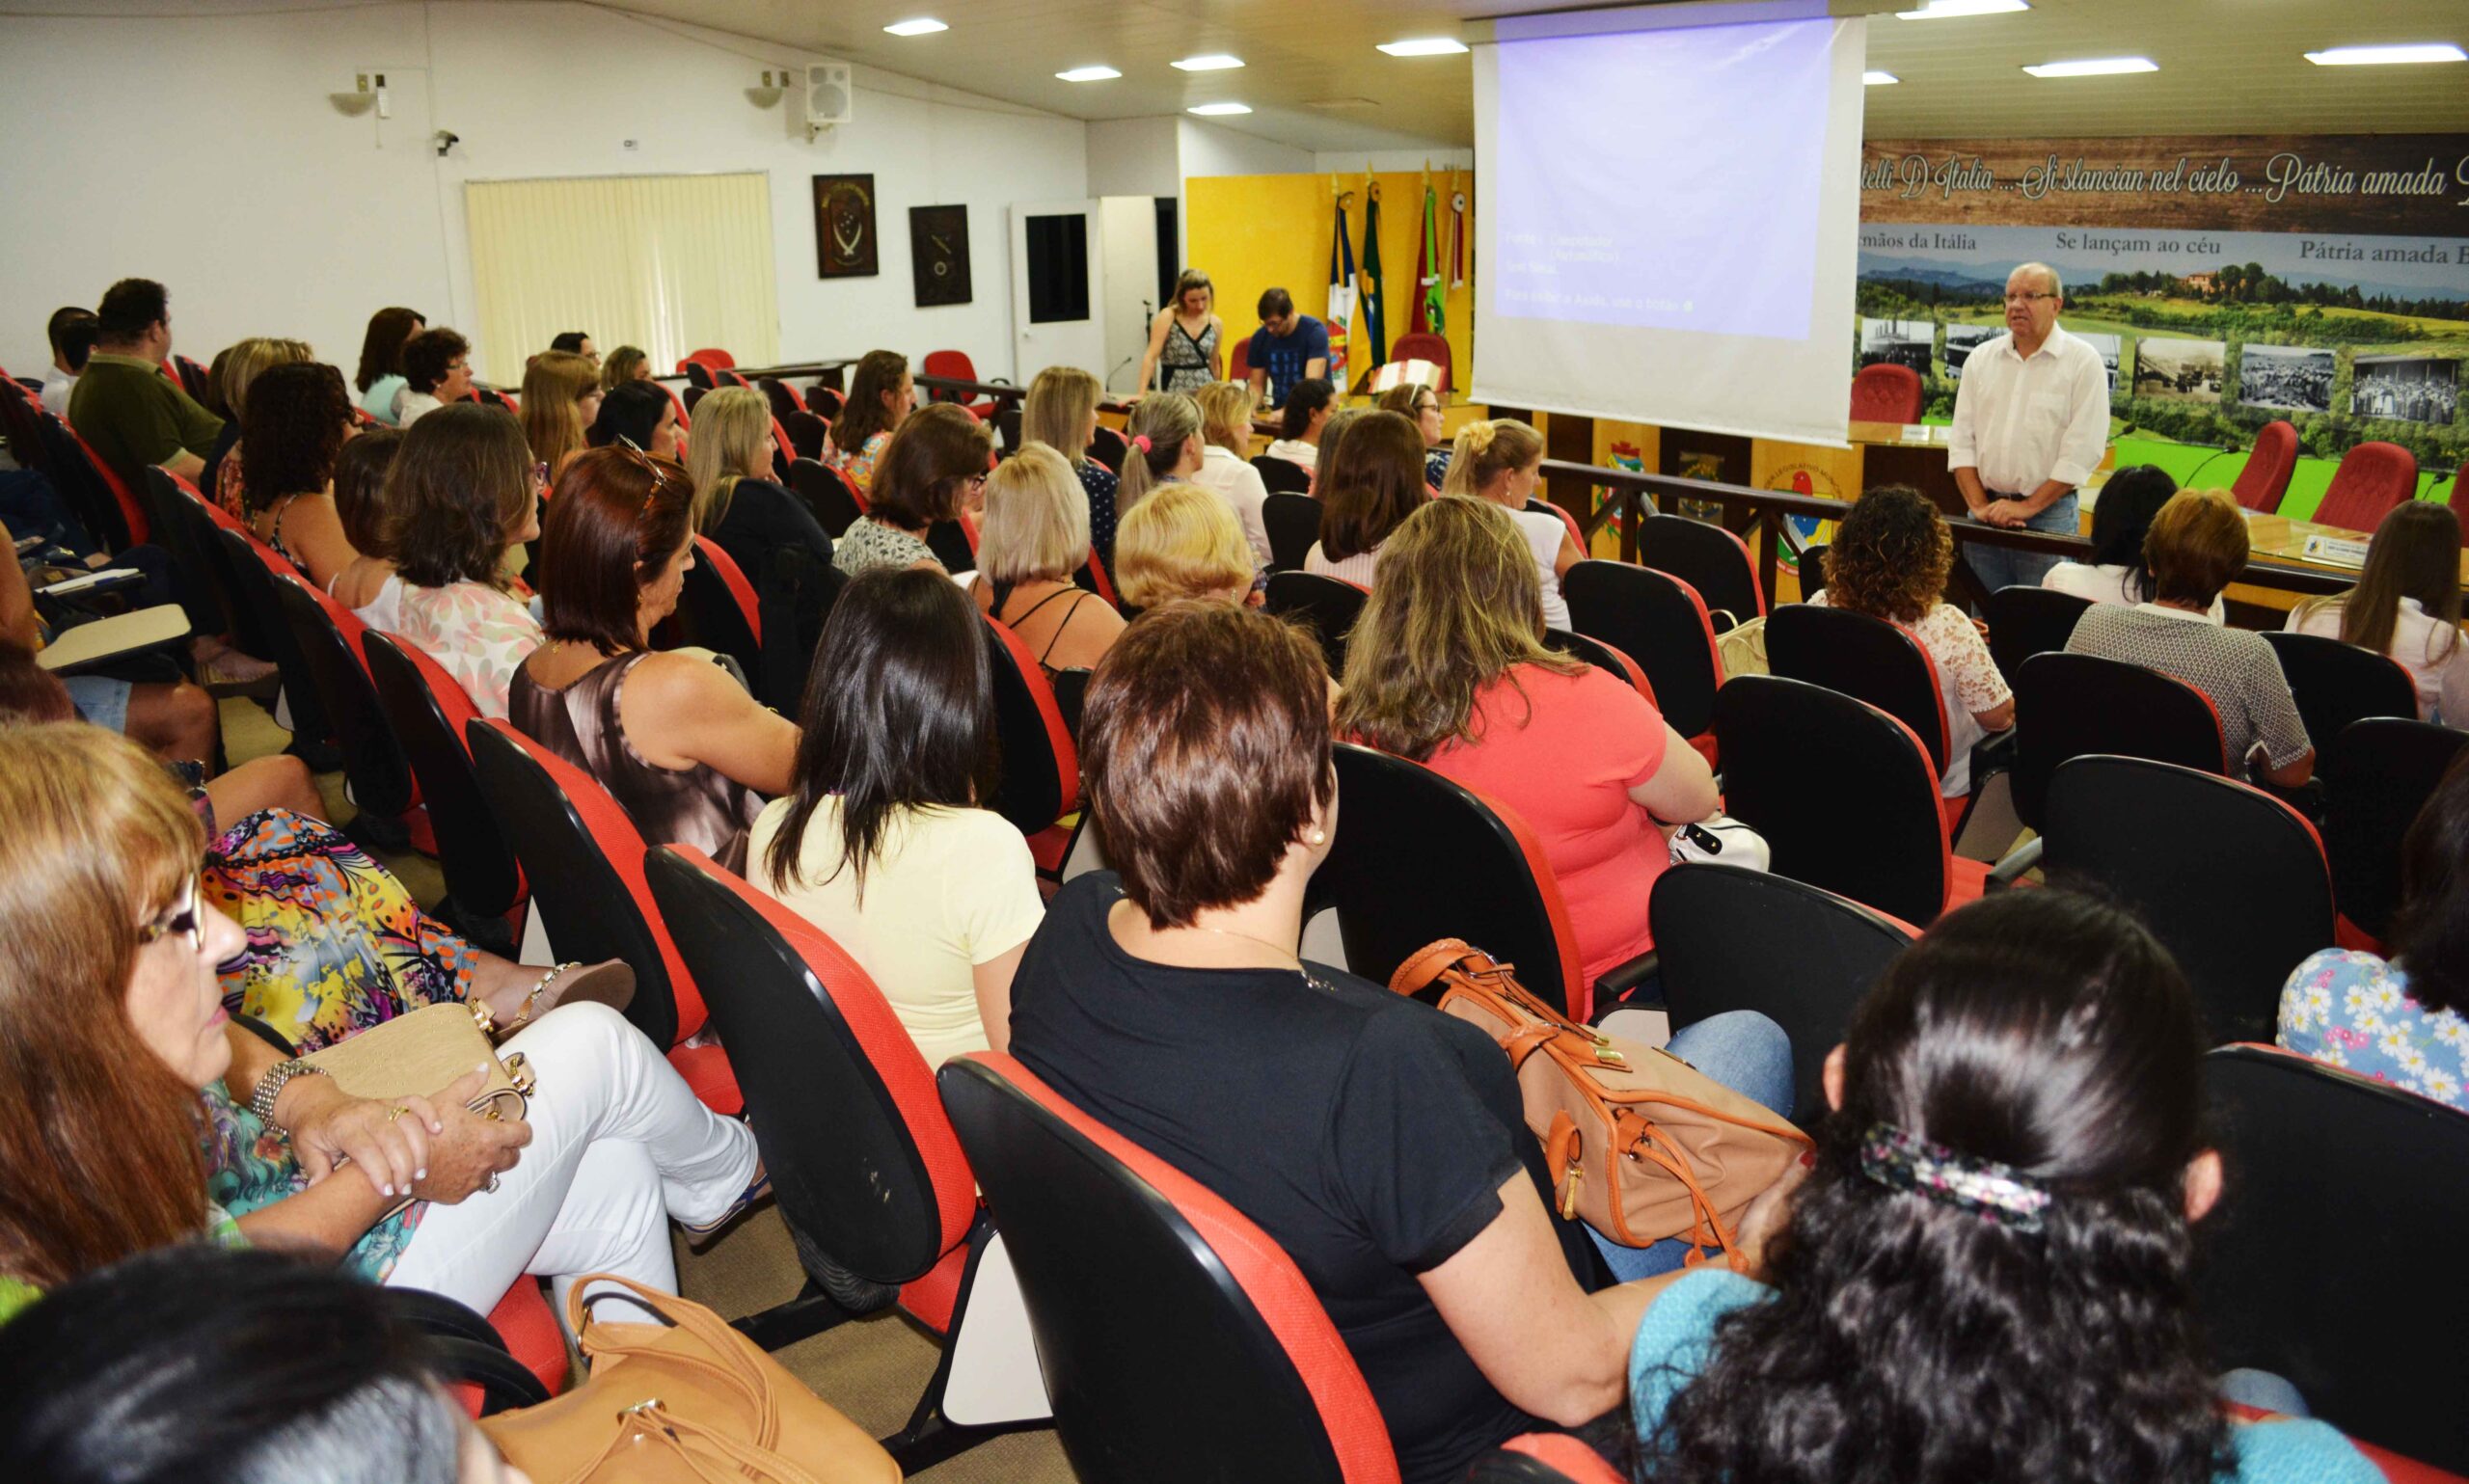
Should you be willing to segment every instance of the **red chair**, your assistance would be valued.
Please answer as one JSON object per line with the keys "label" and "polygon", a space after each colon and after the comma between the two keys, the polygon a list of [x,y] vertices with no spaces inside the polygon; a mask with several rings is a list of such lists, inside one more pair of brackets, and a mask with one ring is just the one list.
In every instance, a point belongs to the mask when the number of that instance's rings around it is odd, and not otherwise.
{"label": "red chair", "polygon": [[1451,386],[1453,364],[1452,347],[1443,336],[1426,333],[1405,335],[1397,337],[1390,347],[1389,361],[1393,364],[1410,361],[1423,361],[1431,363],[1437,366],[1439,373],[1437,392],[1445,399]]}
{"label": "red chair", "polygon": [[1228,379],[1240,383],[1248,381],[1250,368],[1248,357],[1250,338],[1248,337],[1234,340],[1228,359]]}
{"label": "red chair", "polygon": [[1476,1461],[1466,1478],[1466,1484],[1629,1484],[1628,1478],[1581,1440],[1566,1434],[1537,1433],[1514,1438],[1495,1451]]}
{"label": "red chair", "polygon": [[1615,647],[1586,635],[1567,631],[1546,629],[1544,640],[1547,647],[1582,660],[1621,679],[1652,706],[1656,698],[1650,680],[1635,660]]}
{"label": "red chair", "polygon": [[143,505],[115,470],[67,422],[45,412],[41,424],[45,457],[53,482],[85,519],[93,535],[108,550],[120,551],[150,540],[149,529]]}
{"label": "red chair", "polygon": [[[975,383],[980,380],[971,359],[964,351],[939,350],[928,353],[923,359],[922,367],[925,376]],[[945,389],[930,389],[930,401],[964,403],[968,411],[982,421],[990,418],[995,412],[995,402],[990,401],[968,403],[964,393]]]}
{"label": "red chair", "polygon": [[1653,514],[1637,523],[1638,564],[1676,577],[1696,590],[1707,607],[1719,634],[1768,613],[1767,605],[1751,553],[1739,535],[1721,526],[1675,515]]}
{"label": "red chair", "polygon": [[2469,522],[2469,462],[2465,462],[2453,477],[2449,499],[2449,504],[2454,511],[2464,518],[2464,522]]}
{"label": "red chair", "polygon": [[2352,447],[2342,459],[2313,520],[2319,524],[2357,532],[2372,532],[2386,513],[2415,495],[2417,472],[2415,454],[2395,444],[2365,441]]}
{"label": "red chair", "polygon": [[1309,627],[1321,647],[1327,670],[1334,676],[1343,676],[1345,667],[1349,634],[1359,621],[1369,597],[1369,589],[1334,577],[1298,570],[1273,572],[1264,587],[1263,605],[1268,612],[1298,619]]}
{"label": "red chair", "polygon": [[761,673],[763,629],[754,587],[727,552],[708,537],[698,534],[694,536],[696,563],[686,571],[675,616],[678,630],[686,643],[702,647],[735,659],[750,682]]}
{"label": "red chair", "polygon": [[754,386],[763,392],[772,406],[775,419],[785,424],[792,413],[808,411],[807,405],[796,387],[776,377],[757,377]]}
{"label": "red chair", "polygon": [[2079,653],[2047,653],[2031,657],[2010,677],[2017,704],[2016,761],[2011,783],[2018,818],[2033,830],[2045,829],[2045,806],[2051,779],[2060,766],[2076,757],[2102,755],[2145,758],[2227,777],[2230,766],[2216,707],[2203,691],[2162,671]]}
{"label": "red chair", "polygon": [[1574,514],[1563,506],[1536,498],[1529,498],[1524,508],[1532,512],[1551,515],[1562,523],[1574,543],[1582,553],[1587,551],[1588,544],[1583,527]]}
{"label": "red chair", "polygon": [[408,759],[429,815],[448,896],[432,913],[466,934],[511,948],[529,894],[519,865],[499,820],[485,802],[466,742],[467,728],[479,712],[453,677],[416,645],[388,634],[371,632],[363,634],[363,652],[380,702]]}
{"label": "red chair", "polygon": [[382,848],[399,850],[406,844],[427,855],[436,855],[437,842],[405,752],[379,699],[365,658],[366,624],[296,572],[287,571],[273,581],[281,610],[318,690],[321,707],[331,720],[357,812],[345,833]]}
{"label": "red chair", "polygon": [[702,365],[708,370],[714,370],[733,368],[737,364],[732,354],[724,349],[714,347],[692,351],[678,364],[677,370],[685,373],[690,364]]}
{"label": "red chair", "polygon": [[1083,456],[1102,465],[1110,471],[1119,474],[1130,451],[1128,443],[1121,432],[1100,425],[1095,431]]}
{"label": "red chair", "polygon": [[1011,822],[1026,838],[1041,873],[1058,876],[1078,831],[1078,821],[1068,825],[1063,822],[1080,808],[1080,779],[1076,749],[1052,686],[1023,642],[1011,629],[988,616],[990,657],[1002,776],[986,807]]}
{"label": "red chair", "polygon": [[[1908,630],[1884,620],[1824,605],[1791,604],[1780,607],[1770,617],[1766,633],[1771,673],[1827,688],[1866,702],[1902,721],[1923,743],[1941,785],[1953,762],[1949,704],[1932,656]],[[1940,800],[1951,834],[1960,838],[1962,819],[1982,779],[1969,776],[1970,758],[1966,758],[1968,792]]]}
{"label": "red chair", "polygon": [[681,399],[677,391],[662,383],[655,383],[671,401],[674,411],[677,428],[682,433],[688,430],[690,423],[690,414],[687,402]]}
{"label": "red chair", "polygon": [[1924,411],[1924,382],[1918,371],[1902,364],[1882,363],[1861,368],[1853,379],[1849,414],[1850,421],[1911,424],[1919,422]]}
{"label": "red chair", "polygon": [[1294,1262],[1251,1220],[1170,1164],[1079,1111],[1010,1056],[977,1052],[943,1064],[936,1086],[1002,1230],[1037,1336],[1039,1354],[1065,1449],[1084,1484],[1125,1484],[1187,1476],[1205,1460],[1207,1477],[1298,1484],[1397,1484],[1399,1468],[1382,1417],[1344,1341]]}
{"label": "red chair", "polygon": [[869,508],[864,496],[845,471],[801,456],[791,462],[788,482],[828,534],[837,539]]}
{"label": "red chair", "polygon": [[686,1046],[708,1020],[704,998],[651,898],[644,874],[645,843],[631,818],[599,782],[525,736],[504,720],[482,718],[468,725],[467,740],[482,793],[510,836],[557,956],[587,962],[612,958],[623,959],[637,971],[637,991],[625,1016],[663,1050],[707,1107],[733,1115],[744,1105],[726,1052],[717,1045]]}
{"label": "red chair", "polygon": [[2298,452],[2299,443],[2293,424],[2284,419],[2271,421],[2259,430],[2246,462],[2234,482],[2233,493],[2239,505],[2265,513],[2276,513],[2286,493]]}
{"label": "red chair", "polygon": [[1086,564],[1074,577],[1074,582],[1097,594],[1111,607],[1121,609],[1123,605],[1100,553],[1092,545]]}
{"label": "red chair", "polygon": [[1561,579],[1573,630],[1617,648],[1637,661],[1651,680],[1665,718],[1713,765],[1721,767],[1713,728],[1714,705],[1725,679],[1706,605],[1690,582],[1644,566],[1601,559],[1577,562]]}

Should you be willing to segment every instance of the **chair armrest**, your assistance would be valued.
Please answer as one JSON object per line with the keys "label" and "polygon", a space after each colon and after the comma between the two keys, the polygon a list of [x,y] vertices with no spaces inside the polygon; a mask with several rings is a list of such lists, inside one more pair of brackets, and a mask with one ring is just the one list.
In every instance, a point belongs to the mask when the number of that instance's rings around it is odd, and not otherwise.
{"label": "chair armrest", "polygon": [[1991,870],[1985,878],[1984,893],[2007,889],[2038,864],[2045,850],[2046,837],[2036,837],[2017,849]]}
{"label": "chair armrest", "polygon": [[2256,772],[2249,780],[2254,786],[2291,807],[2319,828],[2323,823],[2326,798],[2325,788],[2320,774],[2293,788],[2281,787]]}
{"label": "chair armrest", "polygon": [[2015,767],[2017,755],[2016,731],[2010,727],[2003,731],[1987,735],[1970,749],[1970,775],[1975,793],[1986,778],[1995,773],[2011,771]]}
{"label": "chair armrest", "polygon": [[1597,1023],[1612,1011],[1627,1008],[1653,1008],[1662,1005],[1659,953],[1650,951],[1606,972],[1593,985],[1591,1021]]}

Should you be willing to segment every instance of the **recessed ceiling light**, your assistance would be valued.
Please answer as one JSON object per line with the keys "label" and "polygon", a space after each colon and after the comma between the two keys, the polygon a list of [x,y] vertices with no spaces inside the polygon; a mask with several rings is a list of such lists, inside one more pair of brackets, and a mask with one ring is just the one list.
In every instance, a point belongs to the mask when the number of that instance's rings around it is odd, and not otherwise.
{"label": "recessed ceiling light", "polygon": [[2028,0],[1926,0],[1920,9],[1897,13],[1897,19],[1917,20],[1957,17],[2024,11],[2030,9]]}
{"label": "recessed ceiling light", "polygon": [[936,19],[925,17],[918,17],[895,23],[882,28],[887,33],[902,37],[910,37],[937,33],[948,29],[947,24]]}
{"label": "recessed ceiling light", "polygon": [[2341,47],[2305,53],[2306,60],[2320,66],[2360,66],[2469,61],[2469,55],[2459,46],[2448,43],[2374,45]]}
{"label": "recessed ceiling light", "polygon": [[1176,68],[1188,71],[1201,71],[1238,68],[1245,65],[1240,58],[1226,54],[1205,54],[1176,61],[1171,64]]}
{"label": "recessed ceiling light", "polygon": [[1429,38],[1378,44],[1376,50],[1395,57],[1415,57],[1460,54],[1469,50],[1466,44],[1452,38]]}
{"label": "recessed ceiling light", "polygon": [[1192,114],[1208,117],[1245,115],[1253,111],[1249,106],[1238,102],[1220,102],[1193,106],[1186,111]]}
{"label": "recessed ceiling light", "polygon": [[1901,81],[1895,74],[1882,70],[1866,70],[1863,75],[1863,85],[1872,86],[1896,85]]}
{"label": "recessed ceiling light", "polygon": [[2157,66],[2149,59],[2140,57],[2115,58],[2055,62],[2024,67],[2023,70],[2036,77],[2058,78],[2157,71]]}
{"label": "recessed ceiling light", "polygon": [[1099,65],[1078,67],[1056,73],[1058,79],[1072,82],[1091,82],[1118,78],[1123,74],[1111,67]]}

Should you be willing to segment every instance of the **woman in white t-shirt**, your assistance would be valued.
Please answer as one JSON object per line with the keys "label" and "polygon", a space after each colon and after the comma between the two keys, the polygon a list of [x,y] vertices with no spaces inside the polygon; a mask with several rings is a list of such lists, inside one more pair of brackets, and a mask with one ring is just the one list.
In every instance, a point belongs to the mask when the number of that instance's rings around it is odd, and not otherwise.
{"label": "woman in white t-shirt", "polygon": [[[2130,607],[2153,601],[2155,586],[2143,551],[2145,536],[2157,513],[2178,490],[2174,479],[2158,466],[2142,465],[2116,472],[2098,493],[2090,537],[2093,545],[2092,562],[2059,561],[2044,577],[2041,585],[2101,604]],[[2208,616],[2215,624],[2225,623],[2225,605],[2216,598]]]}
{"label": "woman in white t-shirt", "polygon": [[837,601],[814,661],[790,793],[763,809],[750,833],[747,865],[750,879],[827,933],[867,971],[932,1067],[962,1052],[1008,1048],[1012,978],[1044,913],[1033,858],[1017,827],[975,804],[992,786],[981,769],[995,727],[986,621],[949,578],[935,569],[878,568],[855,578]]}
{"label": "woman in white t-shirt", "polygon": [[1587,555],[1564,522],[1560,517],[1527,508],[1538,481],[1545,444],[1533,427],[1509,418],[1471,422],[1458,433],[1442,494],[1470,496],[1505,507],[1534,557],[1541,588],[1543,616],[1548,629],[1568,630],[1570,619],[1560,582],[1562,576]]}
{"label": "woman in white t-shirt", "polygon": [[2410,673],[2418,693],[2420,718],[2457,727],[2469,724],[2469,649],[2460,628],[2462,609],[2459,573],[2462,542],[2459,519],[2446,504],[2408,500],[2390,510],[2378,525],[2357,584],[2347,594],[2303,602],[2292,612],[2286,627],[2291,632],[2325,635],[2387,655]]}
{"label": "woman in white t-shirt", "polygon": [[1273,558],[1262,513],[1267,492],[1259,472],[1247,461],[1252,437],[1251,418],[1255,404],[1248,385],[1224,380],[1205,386],[1194,395],[1202,417],[1203,463],[1187,476],[1189,482],[1214,491],[1224,498],[1236,516],[1260,569],[1267,567]]}
{"label": "woman in white t-shirt", "polygon": [[1970,750],[1987,734],[2014,725],[2014,698],[1979,630],[1961,610],[1941,601],[1954,557],[1951,533],[1935,504],[1907,486],[1889,485],[1866,490],[1841,523],[1825,558],[1825,586],[1810,603],[1836,607],[1897,624],[1918,640],[1936,666],[1949,734],[1946,767],[1940,780],[1942,797],[1961,797],[1970,793]]}

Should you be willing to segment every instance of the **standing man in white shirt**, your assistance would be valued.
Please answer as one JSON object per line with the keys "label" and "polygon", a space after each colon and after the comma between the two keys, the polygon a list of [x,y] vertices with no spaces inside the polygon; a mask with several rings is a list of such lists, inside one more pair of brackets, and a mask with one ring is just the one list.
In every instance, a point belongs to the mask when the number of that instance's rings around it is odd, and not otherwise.
{"label": "standing man in white shirt", "polygon": [[[2004,301],[2007,334],[1985,342],[1967,361],[1958,391],[1949,445],[1951,472],[1972,518],[1992,525],[2075,534],[2080,529],[2076,491],[2101,464],[2109,431],[2106,367],[2099,352],[2056,324],[2064,300],[2059,275],[2048,265],[2034,262],[2017,267],[2007,281]],[[1966,545],[1967,559],[1987,587],[2037,585],[2057,557],[1973,543]]]}

